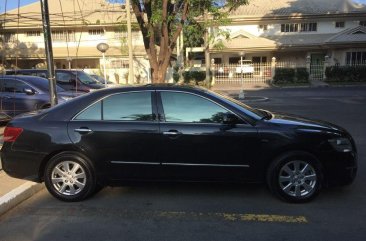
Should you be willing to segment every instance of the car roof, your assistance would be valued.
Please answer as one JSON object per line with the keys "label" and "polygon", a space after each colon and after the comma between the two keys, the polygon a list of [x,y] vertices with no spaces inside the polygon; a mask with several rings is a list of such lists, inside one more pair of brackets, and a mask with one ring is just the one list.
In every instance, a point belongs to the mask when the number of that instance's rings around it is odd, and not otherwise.
{"label": "car roof", "polygon": [[[14,69],[9,69],[4,71],[8,72],[12,72],[16,73],[17,72],[21,73],[22,72],[46,72],[49,70],[45,69],[16,69],[12,70]],[[68,72],[78,72],[82,71],[85,72],[81,69],[55,69],[55,72],[61,72],[59,71]]]}
{"label": "car roof", "polygon": [[2,79],[9,78],[13,78],[25,81],[26,82],[32,83],[36,83],[40,81],[49,81],[46,79],[38,76],[28,75],[1,75],[0,78]]}
{"label": "car roof", "polygon": [[[45,92],[44,91],[44,87],[48,85],[49,84],[49,80],[45,78],[37,76],[31,75],[2,75],[1,74],[0,79],[7,79],[11,78],[15,79],[20,80],[34,87],[39,91]],[[61,87],[57,86],[57,88],[63,89]]]}

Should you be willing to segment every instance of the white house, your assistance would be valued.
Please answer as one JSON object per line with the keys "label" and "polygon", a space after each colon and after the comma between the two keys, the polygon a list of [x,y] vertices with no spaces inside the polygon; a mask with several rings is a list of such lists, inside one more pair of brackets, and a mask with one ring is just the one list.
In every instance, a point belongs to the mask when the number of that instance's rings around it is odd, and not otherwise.
{"label": "white house", "polygon": [[356,3],[350,0],[250,0],[248,5],[240,7],[230,15],[231,22],[229,26],[219,27],[230,32],[230,40],[223,40],[224,48],[220,49],[210,48],[211,57],[216,64],[238,63],[240,57],[251,60],[255,63],[262,62],[270,62],[274,56],[277,61],[304,64],[309,60],[312,64],[321,63],[326,60],[331,64],[366,64],[366,5]]}
{"label": "white house", "polygon": [[[125,82],[126,74],[129,68],[127,42],[127,31],[125,26],[126,18],[125,5],[108,2],[104,0],[83,1],[65,0],[49,0],[49,7],[55,64],[56,68],[75,68],[88,69],[98,73],[103,63],[101,54],[96,47],[99,43],[106,43],[110,46],[106,53],[106,63],[110,79],[121,83]],[[0,62],[8,68],[12,67],[25,68],[36,68],[45,64],[44,36],[42,27],[41,8],[40,3],[36,2],[5,13],[0,16],[1,39]],[[149,65],[143,43],[141,33],[138,28],[133,28],[132,36],[135,72],[135,80],[143,79],[145,82],[148,77]],[[132,20],[136,21],[133,15]]]}

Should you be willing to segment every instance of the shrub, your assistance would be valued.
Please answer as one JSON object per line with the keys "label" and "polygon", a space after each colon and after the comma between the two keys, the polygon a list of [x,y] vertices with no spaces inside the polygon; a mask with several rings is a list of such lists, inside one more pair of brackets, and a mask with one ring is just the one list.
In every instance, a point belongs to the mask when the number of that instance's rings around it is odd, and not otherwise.
{"label": "shrub", "polygon": [[327,67],[325,73],[327,82],[357,82],[366,81],[366,66],[329,66],[331,67]]}
{"label": "shrub", "polygon": [[273,79],[275,84],[288,83],[293,83],[294,81],[295,73],[295,69],[291,68],[275,68],[275,75]]}
{"label": "shrub", "polygon": [[195,84],[199,84],[199,82],[201,82],[205,80],[206,76],[206,72],[204,71],[187,71],[183,73],[184,83],[189,83],[194,80]]}
{"label": "shrub", "polygon": [[174,72],[173,75],[173,79],[176,84],[179,80],[180,78],[180,76],[178,72]]}
{"label": "shrub", "polygon": [[275,71],[275,75],[273,79],[275,84],[297,83],[308,83],[309,81],[309,74],[306,68],[302,67],[303,68],[276,68]]}
{"label": "shrub", "polygon": [[306,68],[296,68],[296,82],[299,83],[308,83],[309,81],[309,74]]}

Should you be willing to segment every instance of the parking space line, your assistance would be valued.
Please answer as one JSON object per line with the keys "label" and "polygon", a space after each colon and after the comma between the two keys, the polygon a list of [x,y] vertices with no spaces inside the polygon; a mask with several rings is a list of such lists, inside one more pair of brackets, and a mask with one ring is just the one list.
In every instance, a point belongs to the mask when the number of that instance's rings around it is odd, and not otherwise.
{"label": "parking space line", "polygon": [[191,218],[195,219],[206,218],[211,218],[220,219],[225,221],[242,222],[262,222],[283,223],[308,223],[307,217],[303,216],[297,216],[281,215],[259,214],[248,214],[226,213],[212,213],[190,212],[173,212],[165,211],[163,212],[156,212],[156,216],[174,219],[182,219]]}

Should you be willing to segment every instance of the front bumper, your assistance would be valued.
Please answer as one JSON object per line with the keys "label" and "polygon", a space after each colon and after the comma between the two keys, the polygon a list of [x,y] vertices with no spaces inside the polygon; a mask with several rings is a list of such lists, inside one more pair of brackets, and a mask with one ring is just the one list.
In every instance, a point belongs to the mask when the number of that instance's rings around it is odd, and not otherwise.
{"label": "front bumper", "polygon": [[324,157],[323,166],[324,180],[326,186],[331,186],[348,185],[352,183],[356,177],[358,168],[357,161],[357,152],[341,153],[337,152],[333,152],[328,154]]}

